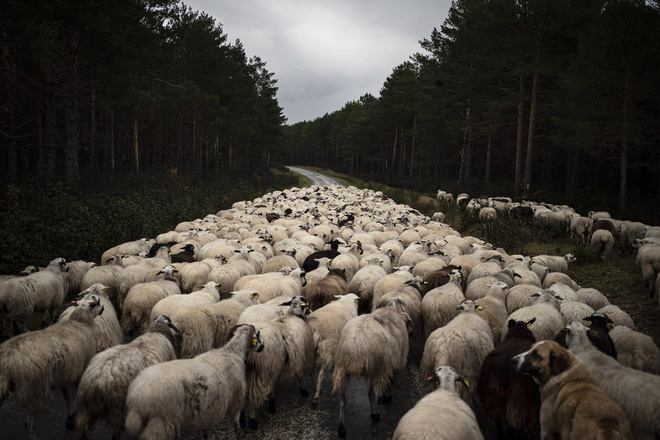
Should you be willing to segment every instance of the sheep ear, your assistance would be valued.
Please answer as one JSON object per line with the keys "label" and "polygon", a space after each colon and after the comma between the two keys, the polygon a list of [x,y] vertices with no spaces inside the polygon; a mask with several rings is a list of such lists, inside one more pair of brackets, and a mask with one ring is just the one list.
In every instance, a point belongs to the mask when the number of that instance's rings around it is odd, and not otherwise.
{"label": "sheep ear", "polygon": [[280,304],[279,306],[290,306],[292,303],[292,301],[288,301],[288,302]]}
{"label": "sheep ear", "polygon": [[540,294],[539,293],[535,293],[531,295],[529,296],[533,298],[537,297],[540,297]]}
{"label": "sheep ear", "polygon": [[454,310],[462,310],[462,306],[460,305]]}
{"label": "sheep ear", "polygon": [[470,387],[469,382],[467,380],[460,376],[459,375],[456,379],[457,382],[461,382],[462,383],[468,388]]}
{"label": "sheep ear", "polygon": [[532,319],[528,321],[525,323],[527,327],[531,326],[536,320],[536,318],[532,318]]}
{"label": "sheep ear", "polygon": [[429,382],[439,382],[439,378],[438,377],[434,375],[435,376],[431,376],[426,379],[428,383]]}

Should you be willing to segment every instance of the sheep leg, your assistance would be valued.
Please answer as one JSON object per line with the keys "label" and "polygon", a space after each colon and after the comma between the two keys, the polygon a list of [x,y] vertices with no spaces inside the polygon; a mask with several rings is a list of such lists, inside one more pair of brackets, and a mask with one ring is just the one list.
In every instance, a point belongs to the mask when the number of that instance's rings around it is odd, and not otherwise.
{"label": "sheep leg", "polygon": [[253,404],[251,405],[250,406],[250,411],[248,423],[249,427],[253,430],[256,430],[258,427],[258,423],[256,420],[256,412],[255,405]]}
{"label": "sheep leg", "polygon": [[28,417],[26,423],[27,430],[28,434],[28,438],[31,440],[37,440],[37,439],[34,428],[35,414],[31,413],[28,413]]}
{"label": "sheep leg", "polygon": [[325,365],[321,365],[318,376],[316,384],[316,387],[312,403],[312,409],[316,409],[320,395],[321,392],[322,382],[325,372]]}
{"label": "sheep leg", "polygon": [[377,405],[377,401],[374,388],[373,389],[373,384],[370,384],[370,387],[368,392],[371,410],[371,419],[376,422],[380,420],[380,414],[378,413],[376,405]]}
{"label": "sheep leg", "polygon": [[231,424],[236,437],[237,438],[239,438],[241,433],[240,426],[240,420],[242,416],[243,418],[243,425],[244,423],[244,414],[242,410],[238,408],[238,410],[233,416],[230,420],[231,420]]}
{"label": "sheep leg", "polygon": [[275,414],[276,412],[276,390],[274,389],[270,395],[268,401],[268,407],[267,412],[270,414]]}
{"label": "sheep leg", "polygon": [[74,416],[75,418],[74,408],[70,398],[70,395],[67,387],[62,387],[61,390],[65,400],[67,408],[67,418],[65,423],[65,427],[69,430],[75,430]]}
{"label": "sheep leg", "polygon": [[346,438],[346,431],[344,425],[344,410],[346,399],[347,392],[350,381],[350,376],[346,375],[341,387],[339,421],[338,434],[341,439]]}

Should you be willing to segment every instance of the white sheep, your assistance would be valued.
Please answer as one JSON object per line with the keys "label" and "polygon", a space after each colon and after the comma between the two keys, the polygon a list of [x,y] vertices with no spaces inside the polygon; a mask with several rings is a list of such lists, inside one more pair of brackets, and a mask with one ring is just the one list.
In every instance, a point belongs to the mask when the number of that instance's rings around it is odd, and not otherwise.
{"label": "white sheep", "polygon": [[313,400],[311,406],[316,407],[320,396],[322,381],[327,370],[331,368],[334,364],[335,354],[341,332],[347,322],[357,316],[359,296],[351,293],[346,295],[338,296],[337,300],[311,312],[307,319],[307,322],[312,331],[314,341],[316,348],[316,358],[319,368]]}
{"label": "white sheep", "polygon": [[479,218],[482,222],[483,221],[493,220],[497,218],[497,212],[495,208],[489,207],[484,207],[480,209],[479,214]]}
{"label": "white sheep", "polygon": [[584,302],[594,309],[594,310],[598,310],[610,304],[610,303],[606,296],[601,293],[601,292],[594,288],[582,288],[577,290],[576,294],[579,300]]}
{"label": "white sheep", "polygon": [[[610,304],[597,310],[599,312],[606,314],[610,318],[612,322],[611,326],[625,326],[629,328],[634,329],[635,327],[634,323],[630,315],[624,311],[619,307],[613,304]],[[607,326],[610,328],[610,325]]]}
{"label": "white sheep", "polygon": [[372,297],[372,311],[375,310],[374,304],[385,294],[395,290],[402,286],[407,282],[413,279],[413,276],[407,267],[399,267],[397,271],[387,275],[379,279],[374,286]]}
{"label": "white sheep", "polygon": [[[124,342],[124,334],[121,327],[114,308],[108,296],[107,292],[108,288],[97,282],[79,294],[82,297],[93,295],[98,297],[103,307],[104,312],[95,318],[95,335],[97,352],[103,351],[109,348]],[[60,316],[59,321],[70,319],[71,314],[75,311],[75,307],[69,307],[63,311]]]}
{"label": "white sheep", "polygon": [[591,317],[595,310],[587,304],[579,301],[567,300],[565,299],[560,302],[560,312],[562,315],[566,324],[569,324],[576,321],[583,323],[585,325],[589,325],[589,321],[584,318]]}
{"label": "white sheep", "polygon": [[566,274],[562,272],[554,272],[547,274],[542,283],[543,289],[547,289],[551,287],[554,283],[562,283],[565,285],[570,287],[573,291],[577,291],[580,287],[575,281]]}
{"label": "white sheep", "polygon": [[498,281],[489,286],[485,296],[482,298],[474,300],[477,305],[482,309],[477,309],[477,314],[488,323],[491,331],[493,341],[500,341],[503,328],[507,321],[508,313],[506,307],[506,298],[509,288],[505,283]]}
{"label": "white sheep", "polygon": [[[451,366],[470,383],[476,384],[481,364],[489,352],[494,349],[494,345],[490,328],[487,322],[476,313],[478,307],[474,301],[464,300],[458,307],[460,313],[446,325],[435,330],[428,336],[424,348],[424,353],[420,365],[420,371],[423,377],[429,377],[438,366],[446,365]],[[462,397],[470,404],[476,393],[476,387],[470,390],[464,390]]]}
{"label": "white sheep", "polygon": [[121,256],[111,256],[105,265],[96,266],[88,270],[83,276],[80,287],[81,291],[88,289],[91,286],[98,283],[107,287],[106,292],[111,301],[117,303],[119,286],[121,275],[125,268],[120,264],[121,260]]}
{"label": "white sheep", "polygon": [[615,241],[614,237],[610,231],[603,229],[597,229],[592,235],[590,244],[593,251],[598,259],[604,262],[606,258],[610,256],[614,245]]}
{"label": "white sheep", "polygon": [[23,334],[12,338],[0,345],[0,406],[4,401],[12,389],[20,405],[28,410],[27,430],[30,438],[35,438],[34,423],[36,414],[46,409],[52,388],[58,388],[62,390],[67,406],[67,427],[73,427],[73,406],[69,398],[68,386],[77,383],[89,361],[96,353],[96,346],[94,336],[94,318],[102,312],[103,308],[98,297],[91,296],[77,302],[74,311],[68,320],[56,323],[42,330]]}
{"label": "white sheep", "polygon": [[240,278],[233,287],[237,290],[254,289],[259,293],[261,302],[267,302],[274,298],[285,295],[292,296],[301,295],[306,282],[306,274],[302,268],[297,268],[288,273],[280,272],[268,273],[256,276],[243,282]]}
{"label": "white sheep", "polygon": [[346,280],[349,284],[356,272],[360,270],[360,257],[363,252],[361,244],[357,243],[353,243],[346,252],[342,252],[331,260],[330,269],[337,269],[344,270],[346,275]]}
{"label": "white sheep", "polygon": [[171,265],[167,265],[158,273],[164,276],[156,281],[136,284],[129,290],[123,304],[123,312],[121,318],[121,326],[125,333],[130,334],[134,332],[143,333],[147,328],[151,321],[150,314],[152,309],[158,301],[168,296],[180,294],[181,292],[179,282],[175,277],[176,269]]}
{"label": "white sheep", "polygon": [[430,242],[423,240],[425,241],[417,241],[407,246],[399,258],[399,266],[409,266],[413,267],[417,264],[429,258],[429,255],[431,244]]}
{"label": "white sheep", "polygon": [[68,269],[63,275],[65,282],[65,297],[77,294],[82,291],[81,286],[84,275],[91,269],[96,266],[96,263],[79,260],[67,262]]}
{"label": "white sheep", "polygon": [[172,311],[170,318],[172,322],[180,331],[178,352],[180,358],[191,358],[215,348],[223,346],[230,338],[231,329],[237,324],[240,314],[248,307],[259,304],[259,296],[256,291],[249,289],[241,291],[232,292],[231,297],[214,303],[204,304],[189,304]]}
{"label": "white sheep", "polygon": [[622,408],[628,417],[634,438],[638,440],[654,440],[660,437],[660,377],[624,366],[611,357],[598,350],[589,340],[588,332],[593,332],[578,321],[568,325],[567,330],[566,341],[569,348],[588,369],[602,390]]}
{"label": "white sheep", "polygon": [[294,296],[291,300],[278,306],[290,306],[285,316],[271,321],[256,321],[252,323],[260,332],[266,347],[261,355],[254,355],[248,354],[246,362],[246,377],[249,413],[249,425],[252,429],[256,429],[258,425],[255,416],[257,408],[268,402],[268,412],[275,413],[275,393],[278,382],[294,379],[298,381],[301,395],[307,398],[308,392],[302,385],[303,376],[309,376],[311,380],[314,372],[315,354],[314,336],[311,329],[306,322],[306,318],[309,313],[309,307],[305,299],[300,296]]}
{"label": "white sheep", "polygon": [[46,269],[23,276],[12,278],[0,283],[0,318],[4,321],[13,321],[15,329],[21,331],[28,331],[23,322],[35,312],[45,312],[42,319],[42,326],[47,325],[47,316],[51,322],[55,321],[55,311],[63,302],[65,295],[65,281],[63,275],[69,268],[64,258],[56,258],[50,262]]}
{"label": "white sheep", "polygon": [[465,298],[460,287],[462,277],[460,271],[454,269],[449,275],[449,282],[439,287],[437,287],[427,292],[422,299],[422,309],[424,325],[424,334],[428,337],[434,330],[447,324],[459,313],[456,308]]}
{"label": "white sheep", "polygon": [[188,293],[199,290],[207,283],[210,272],[215,269],[221,266],[221,262],[213,258],[208,258],[201,261],[180,264],[177,268],[179,272],[179,276],[181,284],[181,289],[183,293]]}
{"label": "white sheep", "polygon": [[531,305],[535,302],[533,295],[542,290],[540,286],[526,284],[514,285],[511,289],[510,289],[506,299],[507,311],[510,314],[523,307]]}
{"label": "white sheep", "polygon": [[484,277],[488,276],[492,276],[500,272],[502,268],[499,263],[489,261],[487,262],[482,262],[473,267],[467,279],[467,285],[471,284],[475,280]]}
{"label": "white sheep", "polygon": [[220,301],[219,285],[213,281],[209,281],[199,290],[186,294],[177,294],[168,296],[158,301],[151,310],[150,319],[153,321],[156,317],[161,315],[170,317],[179,309],[188,305],[201,305],[212,304]]}
{"label": "white sheep", "polygon": [[538,255],[533,257],[532,261],[545,266],[549,268],[552,273],[560,272],[563,273],[568,273],[568,265],[576,260],[573,254],[569,253],[563,256],[543,255]]}
{"label": "white sheep", "polygon": [[126,428],[129,433],[140,436],[144,439],[174,439],[184,430],[205,430],[207,435],[209,430],[228,415],[236,434],[239,435],[239,417],[246,394],[245,361],[247,353],[263,351],[264,346],[258,331],[252,326],[244,325],[236,328],[232,338],[225,346],[202,354],[192,359],[173,360],[152,365],[141,371],[128,388],[126,400]]}
{"label": "white sheep", "polygon": [[335,357],[335,369],[333,375],[333,393],[340,392],[340,408],[338,433],[340,437],[345,438],[344,416],[347,394],[351,377],[368,379],[370,384],[369,389],[369,396],[372,420],[376,421],[380,419],[376,406],[376,400],[377,396],[383,395],[394,379],[395,373],[405,368],[408,355],[409,343],[409,332],[408,327],[410,319],[407,313],[388,307],[378,309],[371,313],[360,315],[350,320],[344,327],[341,333]]}
{"label": "white sheep", "polygon": [[[559,300],[555,298],[554,293],[546,291],[541,291],[533,295],[535,301],[532,305],[520,308],[509,315],[508,319],[513,320],[526,322],[536,317],[535,324],[530,329],[534,335],[537,341],[549,339],[552,340],[564,327],[566,323],[560,311]],[[503,328],[502,336],[503,341],[509,328]]]}
{"label": "white sheep", "polygon": [[575,237],[577,244],[581,240],[583,245],[586,244],[586,240],[591,234],[591,229],[593,224],[593,220],[587,217],[584,217],[577,215],[570,220],[569,227],[571,233],[570,237],[573,238]]}
{"label": "white sheep", "polygon": [[435,369],[433,378],[429,377],[428,380],[438,381],[438,388],[423,398],[401,418],[393,434],[392,440],[420,440],[445,438],[455,440],[482,440],[483,436],[473,410],[460,397],[456,391],[456,382],[461,383],[468,388],[468,382],[464,379],[450,366],[441,366]]}
{"label": "white sheep", "polygon": [[358,271],[354,276],[348,285],[349,292],[357,294],[360,298],[359,309],[360,313],[371,309],[373,295],[373,291],[378,280],[388,275],[383,267],[383,260],[378,257],[374,257],[369,260],[369,264]]}
{"label": "white sheep", "polygon": [[175,359],[173,331],[178,332],[167,317],[159,316],[152,323],[146,333],[127,344],[114,346],[94,356],[80,379],[75,402],[75,426],[80,437],[86,439],[94,423],[99,418],[103,418],[113,433],[113,438],[119,438],[120,433],[124,430],[126,393],[130,384],[140,371],[151,365]]}
{"label": "white sheep", "polygon": [[622,325],[617,325],[610,330],[609,334],[613,341],[617,352],[617,360],[623,365],[638,370],[653,374],[660,375],[660,353],[652,338],[649,336],[633,330],[626,326]]}
{"label": "white sheep", "polygon": [[142,252],[146,252],[148,253],[156,241],[152,239],[143,238],[138,240],[123,243],[117,246],[112,247],[104,252],[101,257],[101,264],[105,265],[110,257],[117,254],[120,255],[137,255]]}
{"label": "white sheep", "polygon": [[167,247],[161,246],[157,251],[154,257],[150,258],[146,258],[138,264],[126,267],[120,274],[116,302],[122,310],[124,302],[129,290],[134,286],[138,284],[153,281],[152,276],[168,264],[171,264],[171,253]]}
{"label": "white sheep", "polygon": [[660,245],[652,243],[642,245],[637,251],[637,254],[635,258],[635,265],[640,268],[644,282],[650,287],[650,290],[653,294],[654,285],[654,281],[658,273],[660,273]]}
{"label": "white sheep", "polygon": [[474,280],[466,287],[464,297],[465,295],[465,299],[470,299],[474,301],[478,299],[483,298],[486,294],[491,285],[496,283],[500,280],[493,276],[486,276]]}
{"label": "white sheep", "polygon": [[432,256],[427,259],[422,261],[415,265],[411,272],[415,276],[419,276],[424,277],[428,274],[436,270],[442,269],[447,266],[445,259],[441,256]]}
{"label": "white sheep", "polygon": [[262,268],[261,273],[277,272],[284,267],[289,267],[293,269],[298,268],[299,264],[295,258],[297,251],[295,248],[290,248],[284,252],[270,258],[266,261]]}

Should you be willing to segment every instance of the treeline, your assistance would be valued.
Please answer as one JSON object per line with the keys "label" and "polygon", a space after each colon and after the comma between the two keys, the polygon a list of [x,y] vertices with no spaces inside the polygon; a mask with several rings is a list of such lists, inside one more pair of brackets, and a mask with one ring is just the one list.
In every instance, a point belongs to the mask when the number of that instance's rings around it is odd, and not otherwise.
{"label": "treeline", "polygon": [[84,189],[80,181],[132,174],[193,174],[224,175],[269,168],[270,152],[282,146],[285,119],[276,98],[276,81],[259,57],[248,58],[239,40],[231,43],[219,23],[205,13],[194,11],[179,1],[167,0],[3,0],[0,10],[0,165],[2,183],[9,189],[33,181],[45,187],[64,181],[63,189],[75,194]]}
{"label": "treeline", "polygon": [[[428,191],[438,188],[546,200],[552,193],[567,200],[586,199],[591,207],[610,208],[625,217],[635,201],[660,197],[660,8],[657,0],[455,0],[443,25],[420,43],[423,52],[412,55],[409,60],[394,68],[377,97],[367,94],[331,114],[287,127],[288,161],[332,168],[344,173]],[[649,213],[658,222],[657,209],[648,208]]]}

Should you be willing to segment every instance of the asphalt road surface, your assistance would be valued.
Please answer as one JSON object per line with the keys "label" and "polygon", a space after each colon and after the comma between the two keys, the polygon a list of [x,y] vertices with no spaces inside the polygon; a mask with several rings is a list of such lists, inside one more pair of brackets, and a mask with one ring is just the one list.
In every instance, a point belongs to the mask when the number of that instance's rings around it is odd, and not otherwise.
{"label": "asphalt road surface", "polygon": [[[253,431],[249,428],[242,429],[242,438],[246,440],[279,439],[313,440],[338,439],[339,396],[332,393],[332,374],[327,374],[322,385],[322,392],[317,409],[311,409],[311,397],[305,399],[299,395],[297,383],[282,383],[277,390],[277,414],[268,414],[264,408],[257,413],[258,429]],[[411,338],[408,363],[404,371],[397,375],[391,390],[392,402],[377,406],[382,419],[378,422],[371,422],[368,395],[368,383],[361,379],[351,379],[345,411],[345,426],[348,439],[390,439],[400,419],[428,390],[419,373],[419,365],[423,354],[424,340]],[[36,436],[41,440],[77,440],[76,432],[65,429],[66,407],[61,392],[55,389],[49,410],[37,415],[35,425]],[[0,408],[0,440],[18,440],[28,438],[25,426],[27,412],[19,406],[14,396],[10,396]],[[292,171],[308,176],[314,185],[343,185],[338,181],[318,173],[295,167],[289,167]],[[235,438],[229,422],[225,420],[211,432],[210,439],[215,440]],[[475,411],[485,438],[490,439],[496,438],[493,427],[485,422],[483,413],[477,404]],[[111,439],[111,432],[98,420],[90,435],[90,439]],[[182,439],[203,439],[202,432],[191,432],[182,434]],[[308,380],[305,385],[311,396],[315,384]],[[132,440],[136,437],[123,433],[121,439]],[[71,389],[71,394],[75,397],[75,390]]]}
{"label": "asphalt road surface", "polygon": [[296,173],[301,174],[310,179],[312,185],[318,185],[322,186],[327,185],[337,185],[346,186],[335,179],[316,172],[301,168],[291,166],[287,166],[287,168]]}

